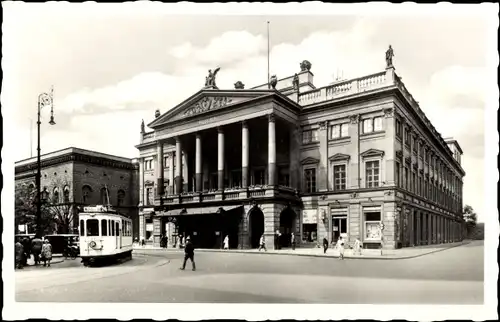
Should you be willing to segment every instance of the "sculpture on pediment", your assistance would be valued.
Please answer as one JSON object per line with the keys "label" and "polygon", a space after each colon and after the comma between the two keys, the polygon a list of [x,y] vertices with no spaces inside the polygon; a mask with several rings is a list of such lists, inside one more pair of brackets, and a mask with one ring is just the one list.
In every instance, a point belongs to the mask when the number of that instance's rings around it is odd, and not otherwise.
{"label": "sculpture on pediment", "polygon": [[390,68],[393,67],[392,60],[392,59],[394,56],[394,52],[391,45],[389,45],[389,47],[387,51],[386,52],[386,68]]}
{"label": "sculpture on pediment", "polygon": [[212,70],[210,70],[208,71],[208,75],[206,78],[205,86],[208,87],[213,87],[217,88],[216,83],[216,75],[220,69],[219,67],[215,69],[213,73]]}
{"label": "sculpture on pediment", "polygon": [[292,81],[293,88],[294,90],[298,90],[299,88],[299,78],[297,73],[296,72]]}
{"label": "sculpture on pediment", "polygon": [[158,118],[161,114],[159,109],[158,108],[155,112],[155,118]]}
{"label": "sculpture on pediment", "polygon": [[189,116],[220,108],[223,107],[232,102],[232,99],[228,97],[204,97],[193,106],[184,112],[184,116]]}
{"label": "sculpture on pediment", "polygon": [[271,89],[276,89],[276,87],[278,80],[276,76],[277,75],[272,75],[269,81],[269,85],[273,88]]}
{"label": "sculpture on pediment", "polygon": [[141,133],[145,133],[145,126],[144,121],[142,118],[141,127]]}
{"label": "sculpture on pediment", "polygon": [[301,72],[302,71],[310,71],[310,70],[312,66],[312,64],[307,60],[305,60],[300,63]]}
{"label": "sculpture on pediment", "polygon": [[237,89],[244,89],[244,85],[245,86],[241,81],[238,81],[234,84],[236,90]]}

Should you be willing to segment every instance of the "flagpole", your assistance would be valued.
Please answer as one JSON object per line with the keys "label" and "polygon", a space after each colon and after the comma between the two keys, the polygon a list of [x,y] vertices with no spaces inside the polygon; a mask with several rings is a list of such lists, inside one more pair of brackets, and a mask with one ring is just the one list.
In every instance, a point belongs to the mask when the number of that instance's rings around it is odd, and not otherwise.
{"label": "flagpole", "polygon": [[268,42],[267,51],[267,78],[268,88],[270,88],[270,82],[269,84],[270,78],[270,45],[269,28],[269,21],[267,21],[267,38]]}

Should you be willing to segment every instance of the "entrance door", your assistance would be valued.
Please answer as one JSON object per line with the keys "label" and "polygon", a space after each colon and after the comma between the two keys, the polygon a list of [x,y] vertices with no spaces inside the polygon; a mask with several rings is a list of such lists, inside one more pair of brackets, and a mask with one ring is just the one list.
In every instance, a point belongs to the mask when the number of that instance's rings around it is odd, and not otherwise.
{"label": "entrance door", "polygon": [[253,208],[249,214],[250,242],[252,248],[257,248],[259,247],[260,239],[264,232],[264,215],[260,209],[258,208]]}
{"label": "entrance door", "polygon": [[347,234],[347,218],[348,217],[345,216],[341,217],[332,217],[332,241],[336,243],[339,238],[341,233],[342,234]]}

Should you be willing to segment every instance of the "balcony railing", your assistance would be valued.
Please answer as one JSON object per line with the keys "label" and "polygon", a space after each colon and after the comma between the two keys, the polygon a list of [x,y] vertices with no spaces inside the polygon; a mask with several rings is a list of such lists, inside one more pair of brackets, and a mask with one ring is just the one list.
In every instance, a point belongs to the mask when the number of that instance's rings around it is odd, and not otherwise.
{"label": "balcony railing", "polygon": [[[290,198],[294,198],[298,196],[297,190],[291,187],[281,186],[274,187],[262,185],[264,186],[250,186],[247,188],[228,188],[223,191],[207,190],[201,193],[191,192],[182,193],[181,195],[165,195],[162,199],[163,204],[177,204],[206,202],[218,200],[242,200],[254,198],[271,197],[280,195],[281,196],[289,196]],[[157,205],[161,202],[158,197],[155,201]],[[153,203],[149,204],[153,206]]]}

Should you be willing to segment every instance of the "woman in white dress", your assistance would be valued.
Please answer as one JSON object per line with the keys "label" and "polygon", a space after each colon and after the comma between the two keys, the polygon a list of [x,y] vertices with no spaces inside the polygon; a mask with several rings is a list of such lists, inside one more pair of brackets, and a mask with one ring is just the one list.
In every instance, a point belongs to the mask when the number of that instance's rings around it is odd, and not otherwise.
{"label": "woman in white dress", "polygon": [[224,247],[225,251],[227,249],[228,251],[229,247],[229,238],[227,234],[224,240]]}
{"label": "woman in white dress", "polygon": [[344,244],[345,244],[342,236],[339,236],[339,238],[337,242],[337,247],[339,250],[339,259],[342,260],[344,259]]}

